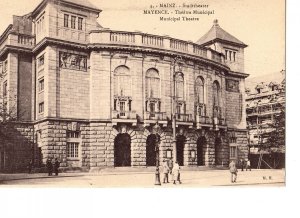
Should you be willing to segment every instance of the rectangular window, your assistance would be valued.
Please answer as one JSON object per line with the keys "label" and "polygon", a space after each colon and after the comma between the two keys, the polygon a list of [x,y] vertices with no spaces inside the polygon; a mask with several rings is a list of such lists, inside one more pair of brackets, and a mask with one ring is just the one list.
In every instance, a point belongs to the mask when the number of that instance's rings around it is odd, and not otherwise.
{"label": "rectangular window", "polygon": [[225,60],[229,60],[235,62],[237,57],[236,56],[236,51],[229,50],[225,50]]}
{"label": "rectangular window", "polygon": [[75,18],[75,16],[71,16],[71,28],[74,29],[75,29],[76,16]]}
{"label": "rectangular window", "polygon": [[68,131],[67,134],[67,138],[79,138],[80,136],[80,135],[79,131]]}
{"label": "rectangular window", "polygon": [[230,158],[233,158],[231,159],[237,158],[237,146],[230,146]]}
{"label": "rectangular window", "polygon": [[40,79],[39,82],[38,89],[39,91],[43,91],[44,89],[44,79]]}
{"label": "rectangular window", "polygon": [[7,82],[6,80],[3,84],[3,97],[6,97],[7,95]]}
{"label": "rectangular window", "polygon": [[78,158],[78,153],[79,143],[77,142],[68,142],[67,145],[67,157],[70,158]]}
{"label": "rectangular window", "polygon": [[176,106],[177,114],[181,114],[181,105],[178,105]]}
{"label": "rectangular window", "polygon": [[44,111],[44,102],[40,102],[42,103],[39,103],[39,113],[43,113]]}
{"label": "rectangular window", "polygon": [[120,103],[120,111],[125,111],[125,103],[126,102],[122,101]]}
{"label": "rectangular window", "polygon": [[156,103],[152,102],[150,104],[150,115],[151,117],[155,117],[155,104]]}
{"label": "rectangular window", "polygon": [[5,119],[7,115],[6,113],[7,111],[7,101],[4,101],[3,106],[3,119]]}
{"label": "rectangular window", "polygon": [[68,25],[69,15],[68,14],[64,14],[64,27],[68,27]]}
{"label": "rectangular window", "polygon": [[78,17],[78,30],[82,30],[82,29],[83,25],[82,27],[83,23],[83,18]]}
{"label": "rectangular window", "polygon": [[39,26],[40,28],[39,24],[39,20],[37,23],[37,33],[38,35],[40,31]]}
{"label": "rectangular window", "polygon": [[117,99],[114,99],[114,110],[117,110]]}
{"label": "rectangular window", "polygon": [[131,111],[131,100],[129,100],[128,103],[128,110]]}
{"label": "rectangular window", "polygon": [[44,31],[44,18],[43,16],[40,20],[41,27],[41,31]]}
{"label": "rectangular window", "polygon": [[125,103],[126,102],[122,101],[120,103],[120,116],[125,116]]}
{"label": "rectangular window", "polygon": [[38,67],[45,65],[44,64],[44,55],[43,55],[39,57],[38,60]]}
{"label": "rectangular window", "polygon": [[3,66],[3,72],[4,74],[7,70],[7,61],[8,60],[4,61]]}
{"label": "rectangular window", "polygon": [[236,143],[236,137],[232,136],[234,137],[230,137],[229,139],[230,143]]}

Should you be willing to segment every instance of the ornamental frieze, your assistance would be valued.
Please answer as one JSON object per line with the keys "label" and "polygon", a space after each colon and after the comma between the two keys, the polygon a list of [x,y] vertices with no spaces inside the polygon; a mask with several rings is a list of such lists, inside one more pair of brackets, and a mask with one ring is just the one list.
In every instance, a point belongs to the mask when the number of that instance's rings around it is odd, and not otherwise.
{"label": "ornamental frieze", "polygon": [[59,64],[60,68],[69,69],[86,71],[87,69],[87,57],[82,55],[68,53],[66,52],[60,52],[59,55]]}
{"label": "ornamental frieze", "polygon": [[239,81],[236,80],[226,79],[226,91],[233,92],[239,92]]}

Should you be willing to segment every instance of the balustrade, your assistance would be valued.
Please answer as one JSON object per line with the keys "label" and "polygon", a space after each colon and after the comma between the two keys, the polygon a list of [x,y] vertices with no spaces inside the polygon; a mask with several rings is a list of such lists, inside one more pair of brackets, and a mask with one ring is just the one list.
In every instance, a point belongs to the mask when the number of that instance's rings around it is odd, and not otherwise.
{"label": "balustrade", "polygon": [[176,117],[176,121],[189,122],[193,122],[192,114],[178,114],[177,112]]}
{"label": "balustrade", "polygon": [[144,46],[156,48],[161,48],[170,51],[177,51],[185,53],[189,55],[192,55],[210,59],[217,62],[222,63],[224,62],[221,57],[219,53],[213,50],[205,48],[199,45],[189,41],[185,41],[172,38],[168,36],[149,35],[144,33],[138,32],[130,32],[112,31],[108,29],[97,31],[92,31],[90,34],[90,44],[115,44],[113,43],[120,44],[129,45]]}
{"label": "balustrade", "polygon": [[131,43],[135,43],[135,35],[131,33],[123,33],[115,32],[111,32],[110,35],[110,41],[112,42],[116,42]]}
{"label": "balustrade", "polygon": [[147,35],[143,35],[142,38],[142,43],[146,45],[150,45],[154,46],[163,47],[163,39],[162,37],[152,36]]}
{"label": "balustrade", "polygon": [[188,43],[186,42],[181,41],[173,39],[171,39],[170,42],[170,48],[183,51],[186,52],[188,52]]}
{"label": "balustrade", "polygon": [[146,112],[146,118],[144,119],[149,120],[166,120],[166,113],[164,112]]}
{"label": "balustrade", "polygon": [[117,110],[113,110],[112,117],[114,119],[136,119],[136,111],[127,111]]}

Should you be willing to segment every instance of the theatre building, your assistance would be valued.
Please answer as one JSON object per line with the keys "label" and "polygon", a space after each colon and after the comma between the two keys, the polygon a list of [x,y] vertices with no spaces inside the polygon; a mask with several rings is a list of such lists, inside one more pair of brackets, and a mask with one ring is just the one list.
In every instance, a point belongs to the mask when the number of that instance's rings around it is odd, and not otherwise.
{"label": "theatre building", "polygon": [[1,80],[2,108],[6,111],[15,111],[16,119],[6,127],[1,128],[0,169],[22,169],[31,159],[36,167],[42,166],[48,158],[59,158],[62,167],[89,169],[93,168],[130,166],[135,167],[155,166],[157,150],[159,154],[159,161],[176,158],[181,166],[205,166],[228,165],[229,161],[248,157],[244,80],[248,75],[244,73],[244,49],[248,46],[222,29],[216,19],[209,31],[196,42],[186,41],[169,37],[136,32],[117,31],[102,27],[97,21],[101,10],[86,1],[78,0],[44,0],[29,14],[22,16],[13,16],[13,24],[9,25],[0,38]]}

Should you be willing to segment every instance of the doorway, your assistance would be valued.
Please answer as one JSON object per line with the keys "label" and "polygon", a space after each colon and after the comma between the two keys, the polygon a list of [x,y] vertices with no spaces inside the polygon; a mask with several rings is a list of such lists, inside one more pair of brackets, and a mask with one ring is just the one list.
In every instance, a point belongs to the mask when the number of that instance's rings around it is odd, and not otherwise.
{"label": "doorway", "polygon": [[159,135],[152,134],[147,137],[146,146],[146,166],[156,166],[156,145],[159,141]]}
{"label": "doorway", "polygon": [[203,136],[202,136],[198,138],[197,143],[197,165],[200,166],[204,166],[205,164],[204,158],[203,151],[204,146],[207,144],[207,141],[205,137]]}
{"label": "doorway", "polygon": [[177,136],[176,145],[177,157],[177,161],[180,166],[183,166],[184,158],[184,145],[186,141],[186,137],[182,135],[178,135],[180,136]]}
{"label": "doorway", "polygon": [[221,145],[222,143],[221,138],[217,137],[219,138],[216,138],[215,143],[215,165],[220,165],[222,164],[221,155]]}
{"label": "doorway", "polygon": [[130,135],[126,133],[122,134],[121,133],[117,135],[114,141],[114,164],[116,167],[121,166],[131,166],[131,140]]}

